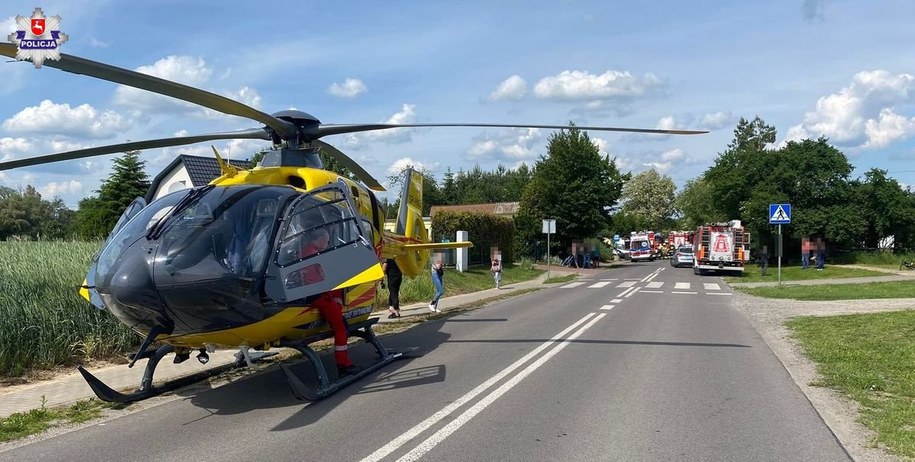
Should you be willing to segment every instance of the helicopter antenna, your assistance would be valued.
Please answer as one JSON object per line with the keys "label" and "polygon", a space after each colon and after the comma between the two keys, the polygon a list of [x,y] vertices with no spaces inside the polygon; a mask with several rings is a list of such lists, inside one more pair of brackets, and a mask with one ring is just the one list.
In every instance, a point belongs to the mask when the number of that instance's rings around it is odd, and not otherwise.
{"label": "helicopter antenna", "polygon": [[236,166],[230,164],[222,159],[214,145],[210,145],[214,153],[222,175],[226,175],[230,178],[235,176],[239,172]]}

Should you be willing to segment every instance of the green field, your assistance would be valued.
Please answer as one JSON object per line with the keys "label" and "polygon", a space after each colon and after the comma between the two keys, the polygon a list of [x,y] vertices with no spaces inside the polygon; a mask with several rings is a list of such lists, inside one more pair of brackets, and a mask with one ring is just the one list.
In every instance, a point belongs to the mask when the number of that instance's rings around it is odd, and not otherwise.
{"label": "green field", "polygon": [[814,384],[836,389],[861,404],[861,422],[876,432],[876,440],[897,454],[911,458],[915,457],[915,376],[913,369],[915,358],[915,310],[883,313],[826,317],[803,317],[790,320],[787,324],[810,358],[815,361],[823,383]]}
{"label": "green field", "polygon": [[78,288],[83,281],[92,256],[98,249],[100,242],[0,242],[0,319],[0,377],[16,377],[29,370],[81,363],[89,358],[107,358],[120,353],[139,342],[137,336],[121,325],[107,312],[97,310],[77,294]]}

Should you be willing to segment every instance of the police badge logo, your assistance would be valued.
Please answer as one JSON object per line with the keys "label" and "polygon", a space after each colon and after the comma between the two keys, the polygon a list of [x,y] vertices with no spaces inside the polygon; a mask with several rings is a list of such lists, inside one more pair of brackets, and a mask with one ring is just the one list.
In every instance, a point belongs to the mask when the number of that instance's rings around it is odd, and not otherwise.
{"label": "police badge logo", "polygon": [[35,8],[31,18],[16,16],[17,31],[8,36],[10,42],[17,45],[18,49],[16,56],[16,60],[30,60],[36,68],[40,68],[46,59],[60,61],[59,46],[68,41],[68,35],[58,30],[61,20],[60,15],[46,18],[41,8]]}

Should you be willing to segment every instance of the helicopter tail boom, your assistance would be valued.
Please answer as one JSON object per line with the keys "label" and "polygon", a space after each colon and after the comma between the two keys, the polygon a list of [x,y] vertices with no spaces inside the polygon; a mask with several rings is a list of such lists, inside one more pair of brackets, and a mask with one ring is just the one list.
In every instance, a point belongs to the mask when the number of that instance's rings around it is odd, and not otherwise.
{"label": "helicopter tail boom", "polygon": [[393,257],[403,274],[411,278],[419,275],[423,270],[428,260],[428,248],[409,248],[404,245],[429,243],[428,233],[422,215],[422,204],[423,178],[422,174],[411,167],[406,170],[400,200],[400,204],[395,229],[396,236],[387,243],[392,244]]}

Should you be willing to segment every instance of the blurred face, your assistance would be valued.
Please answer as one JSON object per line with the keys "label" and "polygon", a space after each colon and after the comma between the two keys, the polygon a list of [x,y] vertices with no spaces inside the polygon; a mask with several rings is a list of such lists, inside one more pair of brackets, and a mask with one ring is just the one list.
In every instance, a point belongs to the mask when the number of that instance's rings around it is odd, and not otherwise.
{"label": "blurred face", "polygon": [[313,245],[320,250],[326,249],[329,244],[329,236],[326,232],[324,233],[320,233],[316,235],[312,241]]}

